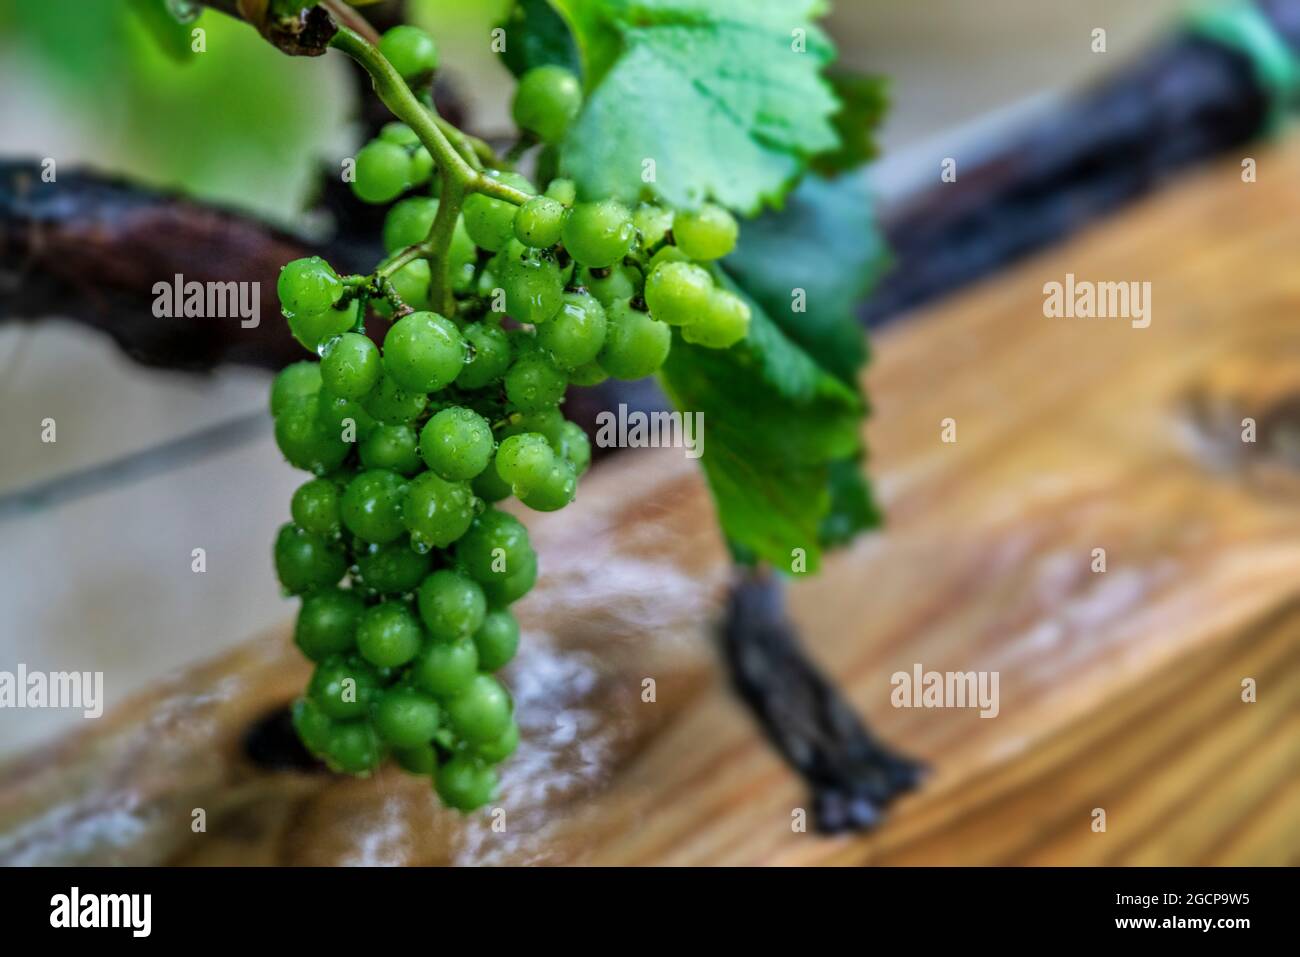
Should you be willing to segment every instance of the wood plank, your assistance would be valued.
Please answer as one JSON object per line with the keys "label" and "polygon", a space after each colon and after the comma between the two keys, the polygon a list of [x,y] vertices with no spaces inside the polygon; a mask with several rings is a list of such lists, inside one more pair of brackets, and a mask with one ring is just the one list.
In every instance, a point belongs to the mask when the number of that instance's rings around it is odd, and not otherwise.
{"label": "wood plank", "polygon": [[[133,702],[88,730],[0,771],[0,860],[212,863],[997,864],[1300,864],[1300,341],[1293,330],[1300,303],[1300,183],[1286,173],[1300,162],[1298,140],[1259,154],[1260,183],[1242,184],[1236,157],[1176,185],[1122,217],[880,336],[867,384],[877,410],[867,432],[889,525],[828,562],[823,576],[791,584],[792,611],[816,655],[886,740],[931,764],[932,776],[871,835],[825,838],[792,830],[792,815],[808,798],[727,691],[710,642],[730,572],[695,465],[671,450],[628,452],[596,470],[563,516],[529,516],[543,562],[543,585],[521,605],[526,649],[508,674],[517,692],[525,742],[504,775],[505,833],[493,832],[491,816],[442,813],[422,782],[388,771],[367,782],[253,768],[242,756],[241,735],[253,720],[290,698],[307,673],[283,633],[268,635]],[[1069,273],[1088,280],[1152,282],[1153,322],[1044,319],[1042,285]],[[1001,712],[988,720],[969,710],[892,708],[889,675],[917,664],[936,671],[997,671]],[[1241,420],[1257,420],[1258,442],[1241,443]],[[1241,680],[1257,680],[1258,702],[1241,701]],[[193,808],[207,810],[207,832],[191,833]],[[941,420],[956,419],[957,442],[940,441]],[[644,677],[656,679],[657,702],[640,700]],[[1107,571],[1091,571],[1092,549],[1106,549]],[[1093,808],[1106,809],[1107,831],[1092,831]]]}

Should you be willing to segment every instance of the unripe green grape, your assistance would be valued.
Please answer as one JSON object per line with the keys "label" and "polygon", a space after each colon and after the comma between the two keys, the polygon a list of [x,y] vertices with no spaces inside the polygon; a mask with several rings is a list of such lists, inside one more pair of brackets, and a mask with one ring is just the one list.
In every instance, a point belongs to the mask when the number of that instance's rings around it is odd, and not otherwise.
{"label": "unripe green grape", "polygon": [[291,261],[282,268],[277,281],[277,291],[283,310],[287,316],[303,313],[319,313],[331,308],[342,298],[346,288],[330,264],[320,257],[312,256]]}
{"label": "unripe green grape", "polygon": [[580,476],[586,472],[590,464],[591,458],[591,448],[590,441],[585,431],[576,422],[566,421],[564,425],[562,438],[558,450],[561,457],[571,465],[576,475]]}
{"label": "unripe green grape", "polygon": [[278,448],[292,466],[321,475],[338,467],[346,458],[351,447],[337,434],[331,431],[318,415],[319,396],[316,400],[307,398],[296,398],[283,408],[275,418],[274,435]]}
{"label": "unripe green grape", "polygon": [[423,744],[410,748],[394,748],[391,754],[399,766],[409,773],[429,777],[437,770],[437,756],[432,744]]}
{"label": "unripe green grape", "polygon": [[601,349],[606,331],[606,317],[604,308],[596,298],[587,293],[564,293],[560,309],[551,320],[537,329],[537,340],[560,369],[573,369],[593,360]]}
{"label": "unripe green grape", "polygon": [[304,696],[295,700],[291,709],[291,719],[296,732],[306,749],[314,755],[322,755],[328,742],[328,736],[335,723],[326,715],[314,701]]}
{"label": "unripe green grape", "polygon": [[538,560],[535,552],[529,551],[521,563],[516,566],[510,566],[516,569],[503,579],[481,583],[485,596],[492,607],[504,607],[523,597],[535,584],[538,572]]}
{"label": "unripe green grape", "polygon": [[382,751],[376,732],[368,721],[358,720],[342,722],[334,726],[329,733],[323,753],[326,762],[333,770],[354,775],[366,775],[377,768],[382,758]]}
{"label": "unripe green grape", "polygon": [[338,532],[340,524],[339,493],[334,483],[326,479],[316,478],[301,485],[293,494],[290,509],[292,518],[298,526],[316,535],[329,536]]}
{"label": "unripe green grape", "polygon": [[510,316],[520,323],[539,324],[546,322],[560,309],[563,300],[564,280],[560,269],[553,258],[530,251],[517,241],[513,240],[502,253],[498,273],[505,295],[506,309]]}
{"label": "unripe green grape", "polygon": [[467,361],[455,380],[456,386],[471,390],[480,389],[501,378],[510,367],[511,349],[508,336],[499,326],[482,323],[473,323],[464,330],[463,335],[468,347]]}
{"label": "unripe green grape", "polygon": [[675,216],[672,228],[675,245],[692,260],[709,261],[724,257],[734,250],[738,235],[738,225],[730,213],[723,207],[707,202],[695,211],[680,211]]}
{"label": "unripe green grape", "polygon": [[558,178],[550,181],[545,191],[546,196],[560,202],[562,206],[568,209],[572,207],[576,201],[576,185],[572,180],[564,178]]}
{"label": "unripe green grape", "polygon": [[378,204],[389,203],[412,185],[410,155],[404,147],[382,139],[377,139],[369,142],[358,151],[355,158],[354,178],[351,185],[353,193],[364,202]]}
{"label": "unripe green grape", "polygon": [[512,755],[517,749],[519,742],[519,732],[518,725],[512,720],[506,730],[502,735],[493,741],[474,746],[474,755],[478,758],[491,764],[498,764]]}
{"label": "unripe green grape", "polygon": [[379,135],[380,139],[411,149],[419,145],[420,141],[418,136],[407,124],[397,121],[392,121],[383,125]]}
{"label": "unripe green grape", "polygon": [[646,276],[652,274],[660,265],[672,262],[691,263],[691,259],[677,247],[673,245],[666,245],[653,255],[646,267]]}
{"label": "unripe green grape", "polygon": [[423,472],[410,481],[403,509],[403,521],[410,532],[413,547],[427,551],[431,547],[445,548],[462,537],[475,519],[476,507],[474,495],[465,483],[449,482],[430,472]]}
{"label": "unripe green grape", "polygon": [[556,511],[568,505],[573,501],[576,490],[576,476],[574,468],[566,461],[560,460],[555,462],[543,480],[524,495],[520,496],[520,500],[529,508],[539,511]]}
{"label": "unripe green grape", "polygon": [[452,406],[437,412],[423,427],[420,437],[420,454],[430,469],[441,477],[450,481],[467,481],[483,471],[492,457],[494,442],[491,426],[484,418],[468,408]]}
{"label": "unripe green grape", "polygon": [[546,480],[555,462],[555,453],[545,436],[538,433],[523,433],[505,438],[498,449],[495,460],[495,467],[498,474],[511,488],[514,494],[521,497]]}
{"label": "unripe green grape", "polygon": [[455,324],[441,315],[431,312],[414,312],[394,323],[385,336],[383,354],[384,371],[400,388],[419,393],[430,393],[440,390],[453,381],[462,369],[466,353],[465,342]]}
{"label": "unripe green grape", "polygon": [[641,239],[642,246],[648,250],[663,241],[667,233],[674,226],[674,215],[671,209],[649,203],[641,203],[633,211],[633,222]]}
{"label": "unripe green grape", "polygon": [[680,262],[666,262],[654,269],[647,278],[644,295],[652,317],[673,326],[685,326],[697,321],[708,311],[715,288],[712,277],[705,269],[696,265]]}
{"label": "unripe green grape", "polygon": [[384,545],[373,545],[357,557],[357,582],[367,590],[378,594],[395,595],[414,591],[431,570],[432,560],[430,554],[415,552],[406,536]]}
{"label": "unripe green grape", "polygon": [[560,142],[581,108],[583,99],[581,81],[570,71],[553,63],[528,70],[520,79],[512,105],[512,115],[519,128],[534,133],[543,143],[554,144]]}
{"label": "unripe green grape", "polygon": [[465,812],[474,810],[487,804],[493,799],[497,786],[497,776],[491,768],[467,757],[458,756],[451,759],[439,768],[435,776],[435,788],[444,805]]}
{"label": "unripe green grape", "polygon": [[435,40],[425,31],[416,27],[402,24],[391,28],[382,35],[379,42],[379,50],[403,78],[409,81],[421,78],[435,71],[440,63]]}
{"label": "unripe green grape", "polygon": [[411,665],[410,678],[415,686],[426,693],[442,698],[457,694],[466,688],[478,672],[479,658],[477,647],[472,640],[426,642]]}
{"label": "unripe green grape", "polygon": [[416,432],[410,425],[378,425],[358,447],[361,464],[368,469],[387,469],[404,476],[411,476],[421,469],[423,464],[420,457]]}
{"label": "unripe green grape", "polygon": [[388,424],[402,424],[410,422],[419,416],[427,406],[428,396],[424,392],[404,390],[390,375],[384,373],[375,388],[362,402],[366,412],[381,423]]}
{"label": "unripe green grape", "polygon": [[421,186],[430,181],[434,168],[434,160],[426,147],[419,146],[410,153],[410,180],[413,187]]}
{"label": "unripe green grape", "polygon": [[[514,221],[517,209],[512,203],[479,193],[473,193],[465,199],[462,209],[466,229],[469,236],[477,245],[492,252],[500,252],[514,237]],[[489,171],[483,174],[529,194],[536,192],[526,178],[519,174],[508,172]]]}
{"label": "unripe green grape", "polygon": [[750,308],[741,298],[726,290],[716,290],[707,310],[698,321],[682,328],[682,337],[687,342],[715,349],[725,349],[744,339],[747,335],[751,316]]}
{"label": "unripe green grape", "polygon": [[335,394],[348,399],[360,399],[371,391],[377,383],[380,375],[380,357],[378,348],[366,335],[348,332],[327,343],[321,365],[322,382]]}
{"label": "unripe green grape", "polygon": [[349,651],[354,647],[357,624],[364,610],[364,603],[354,593],[336,588],[328,588],[304,596],[295,627],[294,642],[306,657],[313,661],[319,662],[331,656]]}
{"label": "unripe green grape", "polygon": [[515,237],[526,246],[536,248],[548,248],[559,242],[567,209],[558,201],[546,196],[535,196],[529,200],[517,211],[513,225]]}
{"label": "unripe green grape", "polygon": [[415,657],[420,648],[423,638],[422,630],[416,617],[401,602],[386,602],[367,609],[357,623],[356,640],[358,650],[364,659],[379,668],[394,668],[405,664]]}
{"label": "unripe green grape", "polygon": [[508,694],[500,682],[490,675],[480,674],[474,677],[465,689],[446,702],[445,710],[450,726],[461,739],[472,745],[496,741],[507,730],[512,720],[513,706]]}
{"label": "unripe green grape", "polygon": [[631,215],[623,205],[612,199],[591,203],[577,203],[572,209],[563,229],[562,236],[565,247],[574,260],[587,267],[600,268],[611,266],[622,259],[629,251],[635,236]]}
{"label": "unripe green grape", "polygon": [[512,493],[512,488],[499,475],[493,462],[471,481],[471,487],[475,495],[487,503],[494,503],[509,497]]}
{"label": "unripe green grape", "polygon": [[544,435],[553,448],[557,448],[562,438],[565,420],[563,415],[556,407],[549,407],[539,411],[524,413],[512,416],[510,423],[501,430],[502,437],[530,432],[536,432]]}
{"label": "unripe green grape", "polygon": [[433,573],[424,580],[417,593],[418,606],[422,620],[435,641],[451,642],[470,638],[482,624],[486,610],[486,601],[480,585],[470,577],[445,569]]}
{"label": "unripe green grape", "polygon": [[350,481],[341,497],[341,515],[344,526],[363,541],[383,545],[398,538],[406,530],[403,521],[403,501],[407,491],[406,481],[397,473],[383,469],[373,469],[362,472]]}
{"label": "unripe green grape", "polygon": [[383,240],[386,251],[390,254],[425,240],[429,233],[435,218],[440,203],[437,199],[425,196],[410,196],[393,204],[385,217],[383,229]]}
{"label": "unripe green grape", "polygon": [[529,354],[517,359],[505,376],[505,389],[508,400],[516,408],[524,412],[535,412],[556,406],[563,398],[567,382],[562,372],[547,358],[538,354]]}
{"label": "unripe green grape", "polygon": [[270,410],[273,417],[278,415],[282,409],[293,400],[299,398],[314,398],[321,386],[320,364],[306,359],[288,365],[278,372],[273,380],[270,393]]}
{"label": "unripe green grape", "polygon": [[[331,441],[337,442],[346,453],[357,442],[364,441],[378,424],[361,402],[334,395],[329,389],[322,387],[316,400],[316,416],[321,428]],[[336,463],[329,471],[340,463]]]}
{"label": "unripe green grape", "polygon": [[456,544],[455,554],[457,561],[469,576],[482,585],[503,581],[516,572],[525,568],[529,559],[535,557],[526,529],[520,521],[513,516],[496,509],[489,509],[477,518]]}
{"label": "unripe green grape", "polygon": [[585,387],[595,386],[609,379],[609,374],[601,367],[597,361],[593,361],[569,372],[569,380],[571,385]]}
{"label": "unripe green grape", "polygon": [[330,718],[339,721],[365,717],[381,686],[381,680],[375,668],[356,655],[334,655],[318,664],[308,685],[308,695],[318,708]]}
{"label": "unripe green grape", "polygon": [[606,336],[597,363],[612,377],[623,380],[636,380],[652,374],[661,367],[669,354],[672,344],[671,329],[644,311],[633,308],[627,299],[614,302],[608,311]]}
{"label": "unripe green grape", "polygon": [[320,312],[299,312],[289,316],[287,320],[290,330],[294,336],[306,349],[319,355],[323,350],[323,346],[332,339],[352,329],[356,324],[360,316],[360,301],[352,300],[340,307],[332,307]]}
{"label": "unripe green grape", "polygon": [[374,720],[376,730],[385,741],[394,747],[411,748],[428,744],[438,729],[441,718],[441,711],[437,703],[430,697],[412,688],[399,686],[387,690],[380,695],[375,705]]}
{"label": "unripe green grape", "polygon": [[491,672],[499,670],[513,658],[519,645],[520,633],[518,622],[508,610],[496,609],[487,613],[482,625],[473,637],[473,643],[477,649],[478,667],[483,670]]}
{"label": "unripe green grape", "polygon": [[640,294],[644,287],[644,281],[638,268],[620,263],[602,270],[583,269],[580,274],[579,283],[606,308],[619,299],[628,299]]}
{"label": "unripe green grape", "polygon": [[[393,290],[403,304],[417,311],[428,311],[431,304],[430,295],[431,270],[428,261],[423,259],[415,259],[402,267],[390,277]],[[377,313],[388,317],[392,315],[392,306],[386,298],[379,298],[374,301]]]}

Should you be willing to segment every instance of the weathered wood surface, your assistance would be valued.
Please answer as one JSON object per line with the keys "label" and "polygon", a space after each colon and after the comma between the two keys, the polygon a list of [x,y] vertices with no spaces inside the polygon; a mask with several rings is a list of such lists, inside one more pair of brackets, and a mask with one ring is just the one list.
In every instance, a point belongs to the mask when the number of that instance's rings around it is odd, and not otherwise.
{"label": "weathered wood surface", "polygon": [[[544,565],[543,585],[521,607],[527,648],[509,675],[518,695],[525,743],[503,776],[507,831],[438,810],[426,785],[395,772],[364,781],[255,769],[241,755],[244,729],[300,689],[307,671],[283,634],[263,636],[0,773],[0,861],[233,863],[998,864],[1300,864],[1300,183],[1300,142],[1260,152],[1260,182],[1242,184],[1238,157],[1188,179],[1124,216],[880,336],[868,384],[876,410],[868,432],[888,525],[788,590],[794,615],[818,658],[887,741],[932,765],[932,777],[871,835],[826,838],[791,830],[792,811],[808,798],[731,696],[716,666],[710,636],[729,573],[695,466],[673,451],[632,452],[599,467],[563,516],[530,517]],[[1153,283],[1153,322],[1144,330],[1120,320],[1046,320],[1041,286],[1070,272],[1081,279]],[[1001,714],[892,708],[889,677],[919,661],[927,670],[998,671]],[[1258,420],[1258,442],[1239,440],[1245,416]],[[658,701],[641,702],[642,678],[656,678]],[[940,442],[940,421],[956,420],[957,442]],[[1258,702],[1241,701],[1242,679],[1258,682]],[[192,809],[206,810],[207,832],[191,833]],[[1092,549],[1106,549],[1106,573],[1091,571]],[[1093,808],[1106,809],[1106,833],[1091,830]]]}

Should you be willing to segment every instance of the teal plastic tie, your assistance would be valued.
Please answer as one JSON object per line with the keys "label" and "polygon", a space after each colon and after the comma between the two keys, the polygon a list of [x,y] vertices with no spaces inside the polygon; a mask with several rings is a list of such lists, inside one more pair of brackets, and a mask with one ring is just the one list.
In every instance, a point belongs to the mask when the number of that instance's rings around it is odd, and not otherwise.
{"label": "teal plastic tie", "polygon": [[1192,32],[1239,51],[1249,59],[1257,81],[1269,97],[1270,107],[1265,132],[1276,132],[1290,113],[1300,107],[1300,58],[1257,5],[1251,0],[1232,0],[1202,7],[1192,12],[1189,22]]}

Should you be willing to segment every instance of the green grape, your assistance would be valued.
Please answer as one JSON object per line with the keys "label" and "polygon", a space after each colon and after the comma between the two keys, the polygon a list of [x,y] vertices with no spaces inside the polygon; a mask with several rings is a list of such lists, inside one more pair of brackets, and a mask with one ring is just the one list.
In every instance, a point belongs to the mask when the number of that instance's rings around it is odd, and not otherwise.
{"label": "green grape", "polygon": [[364,608],[363,601],[353,593],[335,587],[305,595],[295,626],[294,641],[303,654],[312,661],[320,662],[329,656],[351,651],[355,643],[356,626]]}
{"label": "green grape", "polygon": [[522,433],[505,438],[501,443],[496,455],[495,466],[499,476],[508,484],[515,495],[522,496],[545,481],[555,462],[555,453],[545,436],[538,433]]}
{"label": "green grape", "polygon": [[536,324],[544,323],[555,315],[562,305],[564,281],[560,268],[553,258],[530,251],[517,241],[512,240],[502,255],[498,276],[505,294],[506,310],[512,318],[521,323]]}
{"label": "green grape", "polygon": [[420,143],[418,135],[406,124],[398,121],[387,122],[382,128],[379,135],[380,139],[408,148],[416,148]]}
{"label": "green grape", "polygon": [[716,260],[729,254],[735,247],[738,235],[738,225],[730,213],[723,207],[707,202],[699,210],[678,212],[674,219],[672,227],[674,242],[681,251],[693,260],[702,261]]}
{"label": "green grape", "polygon": [[464,389],[475,390],[488,385],[502,377],[509,368],[511,353],[509,337],[499,326],[480,323],[473,323],[464,330],[463,335],[468,347],[468,357],[454,384]]}
{"label": "green grape", "polygon": [[343,296],[345,289],[344,285],[330,264],[320,257],[312,256],[292,261],[282,268],[277,281],[277,291],[284,313],[288,316],[304,313],[320,313],[334,307]]}
{"label": "green grape", "polygon": [[293,400],[301,398],[314,398],[321,388],[321,376],[319,363],[308,360],[303,360],[286,366],[274,377],[270,394],[270,410],[273,417],[278,415]]}
{"label": "green grape", "polygon": [[[589,387],[597,385],[607,380],[610,376],[597,362],[593,361],[569,372],[570,385]],[[607,323],[607,336],[609,327]]]}
{"label": "green grape", "polygon": [[413,592],[433,568],[430,554],[416,552],[407,538],[400,538],[385,545],[370,546],[368,550],[359,555],[356,562],[358,583],[365,588],[379,594],[394,595]]}
{"label": "green grape", "polygon": [[429,744],[440,725],[441,711],[436,701],[416,689],[398,686],[390,689],[380,695],[375,705],[374,714],[375,727],[381,737],[392,746],[400,748],[413,748]]}
{"label": "green grape", "polygon": [[574,468],[567,461],[561,460],[555,463],[541,482],[519,498],[525,505],[537,511],[554,511],[564,507],[573,501],[576,490],[576,474]]}
{"label": "green grape", "polygon": [[319,478],[310,480],[295,490],[291,500],[291,515],[295,523],[307,531],[320,536],[330,536],[338,531],[340,522],[339,511],[339,495],[337,487],[329,480]]}
{"label": "green grape", "polygon": [[321,428],[330,439],[339,441],[345,450],[350,448],[353,443],[364,440],[378,424],[361,403],[335,395],[326,388],[322,388],[318,394],[316,405],[316,417]]}
{"label": "green grape", "polygon": [[421,78],[435,71],[440,63],[435,40],[425,31],[411,25],[399,25],[391,28],[382,35],[379,42],[379,50],[403,78],[409,81]]}
{"label": "green grape", "polygon": [[382,233],[385,250],[390,254],[423,241],[428,235],[439,207],[439,200],[425,196],[412,196],[393,204],[385,218]]}
{"label": "green grape", "polygon": [[491,764],[498,764],[512,755],[517,749],[519,742],[519,732],[518,725],[512,720],[503,734],[493,741],[477,745],[474,749],[474,755],[480,759]]}
{"label": "green grape", "polygon": [[579,203],[574,206],[564,226],[562,236],[565,247],[575,261],[590,268],[609,267],[622,259],[630,250],[635,234],[630,213],[623,205],[612,199],[593,203]]}
{"label": "green grape", "polygon": [[470,640],[453,641],[433,641],[425,643],[410,667],[410,677],[415,686],[426,693],[442,698],[453,696],[466,688],[478,672],[479,656],[475,642]]}
{"label": "green grape", "polygon": [[571,179],[558,178],[550,181],[544,195],[557,201],[567,209],[571,208],[576,201],[576,185]]}
{"label": "green grape", "polygon": [[520,633],[518,622],[509,611],[502,609],[488,611],[481,628],[473,635],[473,642],[477,649],[478,667],[485,671],[496,671],[509,662],[514,656],[519,645]]}
{"label": "green grape", "polygon": [[512,720],[513,705],[508,694],[499,681],[490,675],[480,674],[474,676],[465,688],[446,702],[445,711],[454,732],[466,742],[472,745],[496,741],[507,730]]}
{"label": "green grape", "polygon": [[558,200],[545,196],[535,196],[526,202],[516,213],[513,226],[516,239],[527,246],[537,248],[548,248],[559,242],[567,209]]}
{"label": "green grape", "polygon": [[326,347],[320,370],[323,384],[338,396],[350,399],[360,399],[371,391],[378,381],[380,373],[380,361],[379,350],[369,338],[362,334],[348,332],[331,341]]}
{"label": "green grape", "polygon": [[494,442],[491,426],[484,418],[468,408],[452,406],[437,412],[423,427],[420,437],[420,453],[428,467],[442,478],[451,481],[467,481],[485,469],[493,454]]}
{"label": "green grape", "polygon": [[708,308],[698,321],[682,328],[682,337],[687,342],[715,349],[724,349],[742,340],[747,335],[751,314],[748,304],[731,292],[717,289],[710,300]]}
{"label": "green grape", "polygon": [[625,380],[639,379],[654,373],[662,366],[672,347],[672,330],[665,324],[655,319],[647,312],[633,308],[627,299],[614,302],[608,311],[606,336],[597,360],[601,368],[614,378]]}
{"label": "green grape", "polygon": [[394,323],[385,336],[383,354],[384,371],[400,388],[417,393],[428,393],[440,390],[452,382],[463,367],[466,354],[465,342],[455,324],[442,316],[432,312],[414,312]]}
{"label": "green grape", "polygon": [[403,390],[389,374],[382,374],[377,386],[363,401],[365,411],[375,419],[384,424],[405,424],[417,418],[427,406],[428,397],[424,392]]}
{"label": "green grape", "polygon": [[516,408],[524,412],[538,412],[555,406],[562,401],[567,384],[564,374],[546,357],[535,354],[527,354],[517,359],[503,378],[508,401]]}
{"label": "green grape", "polygon": [[437,770],[437,755],[432,745],[427,743],[410,748],[393,748],[393,757],[400,767],[412,774],[424,776],[430,776]]}
{"label": "green grape", "polygon": [[532,432],[536,432],[544,435],[553,448],[557,448],[562,438],[565,420],[563,415],[556,407],[549,407],[540,411],[519,414],[511,417],[511,424],[502,429],[502,437]]}
{"label": "green grape", "polygon": [[634,267],[622,264],[600,270],[583,269],[580,275],[580,285],[584,287],[606,308],[619,299],[627,299],[640,295],[644,287],[644,282],[639,271]]}
{"label": "green grape", "polygon": [[433,573],[424,580],[417,593],[418,606],[422,620],[435,641],[450,642],[470,638],[482,624],[487,608],[482,588],[472,579],[454,571],[444,569]]}
{"label": "green grape", "polygon": [[[514,223],[516,208],[513,204],[481,193],[473,193],[464,200],[462,210],[466,229],[470,238],[479,246],[491,252],[500,252],[514,237]],[[527,179],[516,173],[489,171],[483,174],[530,194],[535,192]]]}
{"label": "green grape", "polygon": [[372,702],[380,690],[381,680],[377,671],[357,655],[335,655],[317,664],[308,687],[308,693],[312,701],[330,718],[342,721],[366,716]]}
{"label": "green grape", "polygon": [[434,161],[427,148],[421,146],[414,149],[410,155],[410,177],[412,187],[418,187],[430,181],[434,170]]}
{"label": "green grape", "polygon": [[603,343],[606,331],[606,315],[601,303],[588,293],[564,293],[561,307],[553,319],[537,329],[537,339],[556,366],[565,370],[579,367],[595,359]]}
{"label": "green grape", "polygon": [[374,204],[389,203],[412,185],[411,157],[405,148],[389,141],[378,139],[369,142],[358,151],[355,158],[354,178],[351,185],[353,193],[364,202]]}
{"label": "green grape", "polygon": [[674,215],[672,210],[651,203],[640,203],[633,212],[633,223],[640,237],[642,246],[647,249],[654,247],[664,240],[668,232],[674,226]]}
{"label": "green grape", "polygon": [[291,710],[291,719],[296,732],[307,750],[316,755],[322,754],[327,746],[329,734],[334,726],[333,722],[311,698],[301,697],[294,701]]}
{"label": "green grape", "polygon": [[529,551],[517,566],[511,566],[515,570],[502,579],[482,583],[485,596],[492,607],[504,607],[523,597],[533,586],[536,582],[538,571],[538,560],[535,552]]}
{"label": "green grape", "polygon": [[359,455],[362,465],[368,469],[387,469],[404,476],[411,476],[422,468],[416,432],[409,424],[377,426],[359,446]]}
{"label": "green grape", "polygon": [[666,245],[652,256],[646,268],[646,276],[651,275],[661,264],[672,262],[690,263],[691,261],[679,248],[673,245]]}
{"label": "green grape", "polygon": [[476,501],[469,487],[461,482],[449,482],[430,472],[424,472],[415,477],[409,485],[403,511],[403,521],[410,532],[413,548],[426,551],[431,547],[446,548],[456,541],[469,529],[475,516]]}
{"label": "green grape", "polygon": [[[431,303],[430,297],[431,269],[429,262],[423,259],[417,259],[408,263],[394,273],[390,278],[393,290],[402,303],[414,310],[422,312],[429,310]],[[376,300],[380,314],[391,317],[392,313],[392,305],[386,298]]]}
{"label": "green grape", "polygon": [[444,805],[465,812],[472,811],[489,803],[493,798],[498,784],[496,774],[491,768],[467,757],[458,756],[452,758],[439,768],[435,776],[435,788]]}
{"label": "green grape", "polygon": [[313,472],[319,475],[337,468],[346,458],[350,447],[338,434],[331,432],[318,416],[318,403],[308,398],[298,398],[282,409],[275,419],[274,433],[277,446],[290,464],[297,468]]}
{"label": "green grape", "polygon": [[528,558],[534,555],[525,526],[513,516],[496,509],[488,509],[476,519],[456,545],[456,560],[473,579],[481,584],[502,581],[518,570],[523,569]]}
{"label": "green grape", "polygon": [[498,475],[494,461],[481,473],[472,480],[471,487],[475,495],[487,503],[494,503],[509,497],[512,493],[511,487]]}
{"label": "green grape", "polygon": [[373,727],[366,721],[347,721],[335,725],[329,733],[323,752],[327,764],[336,771],[357,775],[368,774],[377,768],[382,758],[380,743]]}
{"label": "green grape", "polygon": [[323,346],[332,339],[352,329],[357,323],[360,316],[360,304],[358,300],[352,300],[341,306],[329,308],[319,312],[298,312],[288,317],[288,323],[291,333],[306,349],[319,355],[323,350]]}
{"label": "green grape", "polygon": [[585,431],[576,422],[566,421],[563,427],[563,432],[558,451],[561,455],[573,468],[576,474],[580,476],[585,473],[591,462],[591,448],[590,441]]}
{"label": "green grape", "polygon": [[378,544],[385,544],[398,538],[405,530],[402,507],[407,488],[405,480],[395,472],[383,469],[373,469],[362,472],[350,481],[341,497],[341,515],[344,526],[363,541]]}
{"label": "green grape", "polygon": [[400,666],[410,661],[419,651],[423,636],[419,621],[404,604],[397,602],[386,602],[367,609],[358,622],[356,632],[356,642],[359,652],[365,660],[380,668],[391,668]]}
{"label": "green grape", "polygon": [[512,116],[519,127],[535,134],[540,141],[549,144],[560,142],[581,108],[583,99],[581,81],[570,71],[553,63],[529,69],[520,79],[512,105]]}
{"label": "green grape", "polygon": [[644,295],[651,317],[674,326],[684,326],[698,321],[708,311],[715,288],[712,277],[706,270],[697,265],[680,262],[669,262],[661,265],[651,272],[646,282]]}

